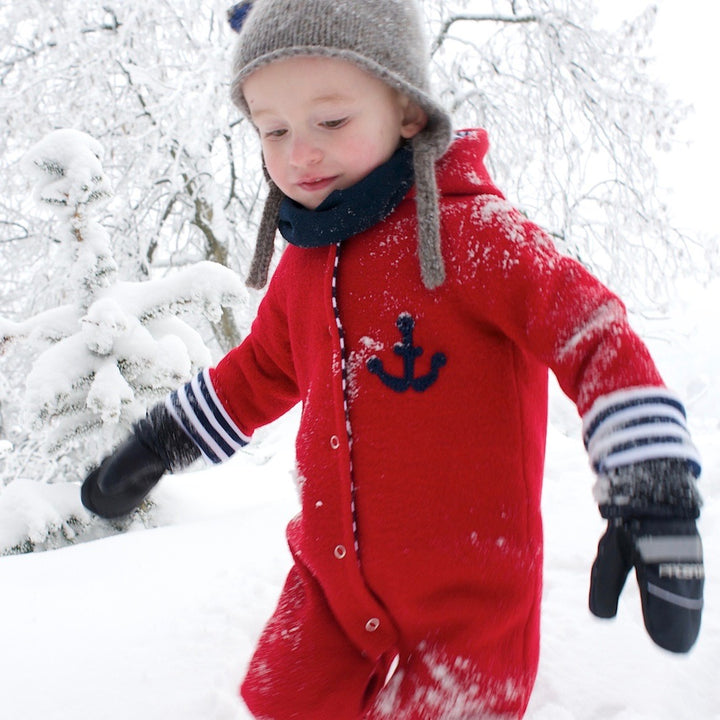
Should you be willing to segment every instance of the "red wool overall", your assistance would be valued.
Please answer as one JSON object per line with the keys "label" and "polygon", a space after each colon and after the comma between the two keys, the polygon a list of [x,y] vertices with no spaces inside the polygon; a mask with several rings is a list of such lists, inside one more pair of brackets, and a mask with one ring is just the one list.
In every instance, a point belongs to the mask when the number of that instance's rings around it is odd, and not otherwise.
{"label": "red wool overall", "polygon": [[[598,397],[623,388],[663,385],[647,350],[629,326],[622,303],[579,264],[557,253],[548,237],[504,200],[484,169],[485,132],[461,132],[437,166],[446,283],[432,292],[422,285],[417,257],[414,190],[385,221],[335,247],[285,249],[248,338],[208,373],[225,412],[247,436],[301,401],[302,415],[297,441],[297,468],[303,510],[287,527],[294,563],[276,611],[262,635],[241,691],[257,718],[325,720],[377,719],[440,720],[523,717],[537,671],[543,555],[540,504],[547,420],[547,373],[549,367],[583,415]],[[397,657],[397,671],[385,686],[388,668]]]}

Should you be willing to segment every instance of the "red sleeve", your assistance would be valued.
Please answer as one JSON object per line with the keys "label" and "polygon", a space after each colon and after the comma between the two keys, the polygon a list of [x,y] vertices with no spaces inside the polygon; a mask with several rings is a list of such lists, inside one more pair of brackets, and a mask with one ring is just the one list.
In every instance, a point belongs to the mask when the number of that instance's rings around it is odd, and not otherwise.
{"label": "red sleeve", "polygon": [[286,264],[282,258],[259,308],[250,333],[240,345],[228,353],[209,373],[218,398],[226,411],[245,434],[250,435],[255,429],[276,419],[286,412],[300,400],[288,331],[287,297],[284,290],[287,280]]}
{"label": "red sleeve", "polygon": [[465,277],[459,278],[464,298],[518,345],[541,361],[553,371],[565,393],[575,402],[581,414],[585,414],[597,398],[621,389],[640,386],[663,386],[663,381],[646,347],[630,326],[625,307],[619,299],[579,263],[558,253],[549,237],[504,200],[493,196],[483,196],[476,199],[472,215],[476,235],[473,243],[458,248],[460,273]]}

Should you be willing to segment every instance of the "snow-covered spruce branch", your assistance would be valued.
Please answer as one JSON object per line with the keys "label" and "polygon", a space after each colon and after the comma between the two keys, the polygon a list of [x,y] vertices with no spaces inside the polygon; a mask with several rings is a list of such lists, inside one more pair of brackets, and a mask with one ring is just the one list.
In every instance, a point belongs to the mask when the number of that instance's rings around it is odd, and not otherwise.
{"label": "snow-covered spruce branch", "polygon": [[[135,317],[142,323],[178,315],[201,314],[208,320],[213,321],[219,318],[223,308],[236,305],[244,300],[246,292],[239,276],[223,265],[209,261],[201,261],[165,277],[148,282],[135,282],[121,281],[106,289],[98,296],[98,301],[113,303],[130,317]],[[84,321],[94,323],[94,316],[91,308]]]}
{"label": "snow-covered spruce branch", "polygon": [[[70,464],[79,469],[88,467],[121,438],[146,409],[211,362],[211,354],[200,333],[181,317],[217,323],[227,308],[247,303],[247,291],[241,278],[228,268],[210,261],[196,263],[161,278],[138,281],[118,281],[118,270],[106,230],[89,215],[108,193],[100,161],[104,149],[91,137],[75,130],[60,130],[51,133],[27,153],[24,166],[36,179],[35,198],[54,213],[59,230],[57,250],[63,261],[47,269],[46,276],[57,284],[59,295],[72,301],[19,321],[0,318],[0,348],[13,347],[13,363],[25,353],[22,381],[26,389],[19,404],[25,409],[21,425],[29,430],[26,438],[12,438],[20,464],[24,450],[36,453],[41,446],[47,463]],[[211,214],[210,206],[201,206],[197,212]]]}
{"label": "snow-covered spruce branch", "polygon": [[0,356],[10,345],[30,339],[34,344],[45,345],[55,343],[73,333],[76,319],[74,308],[68,305],[47,310],[22,321],[12,321],[0,316]]}

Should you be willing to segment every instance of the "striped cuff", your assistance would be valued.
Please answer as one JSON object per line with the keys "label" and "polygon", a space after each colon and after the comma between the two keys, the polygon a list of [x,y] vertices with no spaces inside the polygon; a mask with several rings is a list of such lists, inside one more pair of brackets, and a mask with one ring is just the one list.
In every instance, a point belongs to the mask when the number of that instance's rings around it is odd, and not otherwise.
{"label": "striped cuff", "polygon": [[242,433],[227,413],[216,394],[211,382],[208,370],[204,370],[191,381],[169,395],[166,400],[166,406],[171,415],[209,461],[216,464],[227,460],[239,449],[248,444],[251,438]]}
{"label": "striped cuff", "polygon": [[699,453],[692,442],[687,426],[684,407],[674,394],[665,388],[657,387],[640,387],[618,391],[598,398],[583,419],[583,439],[594,471],[600,475],[616,468],[647,460],[673,458],[685,460],[694,477],[699,477],[701,467]]}

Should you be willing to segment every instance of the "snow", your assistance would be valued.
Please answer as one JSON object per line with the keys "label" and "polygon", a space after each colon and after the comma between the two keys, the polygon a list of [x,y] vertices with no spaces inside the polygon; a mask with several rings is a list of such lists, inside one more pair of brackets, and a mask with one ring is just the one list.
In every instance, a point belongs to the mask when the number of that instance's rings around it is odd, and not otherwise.
{"label": "snow", "polygon": [[[125,533],[51,551],[0,558],[0,717],[15,720],[167,720],[249,720],[236,691],[257,637],[276,600],[290,560],[284,541],[284,526],[297,509],[292,459],[296,411],[260,433],[255,443],[224,466],[165,478],[154,493],[156,527],[149,529],[137,522]],[[706,503],[699,525],[704,544],[707,574],[703,626],[698,643],[688,656],[674,656],[655,647],[644,632],[637,589],[631,576],[621,599],[618,617],[610,622],[592,618],[587,608],[589,571],[603,526],[592,497],[593,480],[580,437],[580,422],[572,405],[553,386],[543,509],[546,539],[542,648],[539,674],[526,720],[720,720],[720,690],[715,663],[720,656],[720,342],[717,326],[720,281],[705,289],[690,280],[680,288],[667,320],[634,319],[671,387],[686,401],[693,438],[703,458],[702,490]],[[48,526],[57,537],[72,538],[77,530],[64,521],[74,513],[81,521],[89,519],[79,504],[78,483],[43,485],[17,480],[2,491],[0,507],[0,547],[7,547],[24,534],[41,545]],[[718,93],[707,91],[707,74],[687,69],[686,56],[703,57],[703,67],[712,65],[705,55],[681,48],[715,47],[712,22],[681,22],[689,7],[662,0],[658,24],[673,27],[665,32],[666,42],[682,46],[661,69],[683,88],[693,82],[698,111],[692,136],[714,122]],[[714,183],[697,181],[697,171],[717,155],[718,135],[712,126],[687,152],[674,152],[667,170],[673,177],[676,203],[688,213],[685,226],[715,228]],[[41,322],[8,328],[15,333],[43,332],[53,324]],[[85,155],[84,168],[95,178],[97,154]],[[49,182],[44,191],[49,199],[62,200]],[[0,441],[0,458],[12,448]],[[82,140],[67,137],[69,150]]]}
{"label": "snow", "polygon": [[85,133],[69,128],[52,131],[28,152],[23,161],[26,172],[36,178],[35,197],[39,202],[64,207],[66,216],[70,219],[79,205],[86,205],[109,196],[110,192],[101,164],[103,148],[99,142]]}
{"label": "snow", "polygon": [[[50,206],[59,219],[69,280],[61,296],[74,295],[74,302],[19,322],[0,319],[0,347],[27,338],[36,342],[55,341],[51,346],[40,348],[24,377],[16,379],[26,386],[19,424],[42,436],[48,447],[64,449],[63,462],[73,462],[81,474],[121,438],[132,422],[144,413],[147,402],[156,401],[211,363],[211,354],[199,332],[179,317],[191,315],[219,322],[225,307],[247,305],[247,291],[240,277],[227,267],[208,261],[194,263],[167,277],[137,282],[117,281],[117,268],[104,227],[90,218],[85,207],[111,195],[100,163],[104,147],[89,134],[70,129],[52,130],[26,153],[22,165],[35,182],[35,198]],[[28,451],[27,438],[19,431],[15,466],[24,464],[20,456]],[[62,268],[54,268],[57,278],[67,278]],[[25,466],[20,477],[34,476]],[[9,474],[14,480],[19,474],[14,469]],[[59,530],[53,517],[49,526]]]}
{"label": "snow", "polygon": [[[275,604],[290,561],[284,538],[284,526],[298,509],[293,474],[293,442],[299,414],[295,411],[260,433],[253,444],[224,465],[165,478],[154,492],[156,528],[147,529],[138,522],[125,533],[48,552],[0,558],[0,636],[6,651],[0,654],[0,692],[4,717],[20,720],[63,719],[142,720],[248,720],[236,691],[257,636]],[[688,656],[675,656],[654,646],[644,631],[637,588],[631,577],[621,599],[618,617],[612,621],[593,619],[587,608],[589,571],[603,526],[592,498],[592,477],[580,437],[581,425],[573,405],[553,386],[545,489],[543,501],[546,547],[541,666],[526,720],[720,720],[720,688],[715,678],[715,663],[720,655],[720,437],[720,345],[714,327],[720,281],[704,290],[689,282],[681,291],[674,316],[664,321],[635,318],[670,386],[688,400],[691,430],[705,462],[701,486],[706,502],[700,525],[707,563],[706,606],[700,640]],[[37,483],[11,484],[5,492],[0,515],[0,540],[5,540],[14,524],[35,523],[75,512],[81,515],[76,484],[51,485],[54,497],[40,496]]]}

